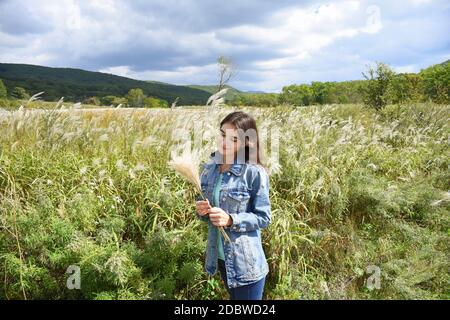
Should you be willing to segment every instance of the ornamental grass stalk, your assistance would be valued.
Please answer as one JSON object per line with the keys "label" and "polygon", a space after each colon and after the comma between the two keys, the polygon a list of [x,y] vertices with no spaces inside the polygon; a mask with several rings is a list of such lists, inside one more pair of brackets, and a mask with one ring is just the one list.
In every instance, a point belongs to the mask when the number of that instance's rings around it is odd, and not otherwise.
{"label": "ornamental grass stalk", "polygon": [[[174,170],[180,175],[190,182],[194,186],[196,190],[201,196],[203,200],[207,200],[203,194],[201,189],[201,185],[199,175],[199,165],[197,160],[193,156],[190,152],[185,151],[180,155],[178,156],[173,153],[171,159],[168,164]],[[231,242],[223,227],[218,227],[226,241]]]}

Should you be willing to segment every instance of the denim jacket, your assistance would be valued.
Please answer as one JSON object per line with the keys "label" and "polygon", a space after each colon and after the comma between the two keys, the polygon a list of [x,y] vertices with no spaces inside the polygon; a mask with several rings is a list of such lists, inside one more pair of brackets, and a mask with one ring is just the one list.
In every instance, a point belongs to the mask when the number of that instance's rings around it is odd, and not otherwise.
{"label": "denim jacket", "polygon": [[[256,164],[240,163],[235,162],[224,174],[219,195],[220,207],[232,217],[233,222],[230,227],[223,227],[231,242],[222,239],[227,277],[227,282],[230,288],[234,288],[252,283],[266,276],[269,270],[261,241],[261,229],[266,227],[271,222],[271,210],[269,196],[269,178],[264,168]],[[212,152],[210,161],[202,165],[201,179],[201,186],[203,194],[212,205],[214,184],[219,174],[220,155],[216,152]],[[208,234],[205,267],[207,273],[213,276],[216,272],[218,255],[217,240],[219,230],[209,220],[208,216],[198,216],[200,220],[208,222]]]}

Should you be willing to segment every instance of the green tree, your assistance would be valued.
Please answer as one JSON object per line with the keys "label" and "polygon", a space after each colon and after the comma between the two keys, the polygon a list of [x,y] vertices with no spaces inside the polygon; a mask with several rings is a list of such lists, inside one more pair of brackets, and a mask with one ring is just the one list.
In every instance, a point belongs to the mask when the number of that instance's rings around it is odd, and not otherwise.
{"label": "green tree", "polygon": [[280,95],[280,102],[289,104],[294,105],[310,105],[313,99],[313,92],[310,86],[306,84],[300,85],[291,85],[283,87],[282,92]]}
{"label": "green tree", "polygon": [[13,98],[20,99],[29,99],[30,97],[26,90],[24,88],[20,87],[15,87],[11,93],[11,95]]}
{"label": "green tree", "polygon": [[422,84],[421,77],[417,74],[399,74],[393,78],[392,82],[391,93],[392,102],[395,103],[418,102],[422,99]]}
{"label": "green tree", "polygon": [[109,96],[105,96],[101,98],[101,101],[103,105],[114,105],[117,98],[116,96],[112,95],[107,95]]}
{"label": "green tree", "polygon": [[387,65],[383,63],[378,62],[375,69],[371,66],[369,66],[366,73],[362,73],[364,77],[367,81],[364,91],[364,102],[367,106],[372,107],[378,110],[382,109],[389,102],[391,85],[393,79],[396,73]]}
{"label": "green tree", "polygon": [[94,96],[92,97],[86,98],[84,101],[85,104],[95,105],[97,106],[101,105],[101,102],[99,98]]}
{"label": "green tree", "polygon": [[2,80],[0,78],[0,98],[6,98],[7,96],[7,89]]}
{"label": "green tree", "polygon": [[239,95],[229,102],[230,105],[240,106],[244,106],[244,105],[248,106],[263,107],[276,107],[279,103],[278,94],[270,93],[257,93],[249,94],[248,93]]}
{"label": "green tree", "polygon": [[365,80],[356,80],[352,81],[337,82],[335,83],[331,82],[327,93],[329,101],[326,103],[338,103],[342,104],[349,103],[363,103],[363,92],[361,91],[361,87],[364,87]]}
{"label": "green tree", "polygon": [[257,102],[257,106],[262,107],[274,107],[278,105],[279,103],[279,98],[278,100],[279,95],[278,94],[270,93],[264,93],[262,94],[256,94]]}
{"label": "green tree", "polygon": [[151,108],[166,108],[168,107],[168,103],[167,101],[152,97],[145,97],[144,100],[144,107]]}
{"label": "green tree", "polygon": [[326,82],[314,82],[314,80],[311,84],[312,95],[312,99],[313,103],[320,104],[325,104],[330,103],[331,99],[330,94],[332,86],[332,83]]}
{"label": "green tree", "polygon": [[229,105],[236,106],[241,106],[245,105],[245,99],[243,95],[240,94],[233,97],[233,98],[227,101],[228,106]]}
{"label": "green tree", "polygon": [[1,79],[0,80],[0,108],[9,108],[10,104],[10,102],[7,98],[7,89],[5,85],[3,83]]}
{"label": "green tree", "polygon": [[111,95],[107,95],[109,96],[102,97],[101,100],[102,104],[108,106],[112,105],[113,106],[117,106],[121,104],[123,105],[127,104],[127,99],[123,97],[119,97]]}
{"label": "green tree", "polygon": [[440,65],[435,65],[421,71],[420,74],[422,78],[424,93],[428,98],[434,102],[439,103],[450,103],[450,62],[445,63]]}
{"label": "green tree", "polygon": [[126,96],[127,102],[127,103],[129,107],[140,108],[144,106],[144,102],[145,96],[143,90],[139,88],[134,88],[136,89],[131,89]]}

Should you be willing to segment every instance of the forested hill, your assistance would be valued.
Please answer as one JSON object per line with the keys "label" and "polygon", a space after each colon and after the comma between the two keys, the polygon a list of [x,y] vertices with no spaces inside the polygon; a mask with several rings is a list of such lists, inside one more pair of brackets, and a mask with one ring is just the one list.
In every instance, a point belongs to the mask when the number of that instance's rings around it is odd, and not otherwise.
{"label": "forested hill", "polygon": [[10,93],[16,87],[21,87],[31,94],[44,91],[42,98],[48,101],[55,101],[63,97],[68,101],[82,101],[89,97],[102,97],[110,95],[115,96],[125,96],[131,88],[141,88],[147,96],[151,96],[165,100],[170,104],[178,97],[180,97],[179,103],[184,105],[205,104],[210,94],[206,91],[185,86],[180,86],[157,82],[142,81],[100,72],[94,72],[70,68],[54,68],[35,65],[0,63],[0,77]]}

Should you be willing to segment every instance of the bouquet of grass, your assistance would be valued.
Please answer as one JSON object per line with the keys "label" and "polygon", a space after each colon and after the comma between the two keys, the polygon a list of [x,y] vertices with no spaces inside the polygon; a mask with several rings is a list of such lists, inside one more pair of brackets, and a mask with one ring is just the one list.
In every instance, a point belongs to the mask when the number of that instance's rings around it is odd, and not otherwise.
{"label": "bouquet of grass", "polygon": [[[186,152],[187,148],[185,148],[183,154],[176,156],[173,152],[171,158],[169,162],[169,166],[173,169],[180,175],[193,184],[196,190],[201,196],[203,200],[207,200],[203,194],[201,189],[201,185],[199,175],[199,166],[198,161],[194,158],[190,152]],[[226,241],[231,242],[223,227],[218,227]]]}

